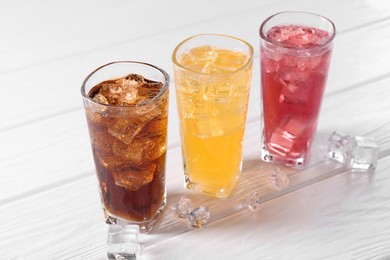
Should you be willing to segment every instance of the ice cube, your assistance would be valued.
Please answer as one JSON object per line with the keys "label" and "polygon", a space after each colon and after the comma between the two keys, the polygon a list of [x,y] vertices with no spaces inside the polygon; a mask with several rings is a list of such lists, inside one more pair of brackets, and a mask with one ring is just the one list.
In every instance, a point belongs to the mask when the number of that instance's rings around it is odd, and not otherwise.
{"label": "ice cube", "polygon": [[[308,57],[303,57],[297,58],[296,65],[300,70],[305,70],[309,72],[311,72],[320,64],[322,60],[322,56],[306,56]],[[311,54],[306,54],[309,55]]]}
{"label": "ice cube", "polygon": [[303,68],[302,66],[302,62],[299,58],[287,56],[285,56],[279,61],[278,65],[279,65],[277,70],[279,78],[284,81],[291,81],[295,82],[304,81],[310,76],[311,71],[306,71],[304,66]]}
{"label": "ice cube", "polygon": [[213,62],[212,61],[209,61],[205,62],[205,63],[201,71],[203,73],[209,74],[213,72],[214,70],[215,72],[215,66]]}
{"label": "ice cube", "polygon": [[375,169],[377,165],[377,161],[379,152],[379,147],[375,141],[373,137],[367,137],[357,136],[353,138],[352,149],[352,154],[351,167],[354,169],[368,170],[369,169]]}
{"label": "ice cube", "polygon": [[305,83],[306,82],[298,81],[293,81],[283,80],[281,79],[280,81],[283,87],[279,98],[279,103],[283,103],[284,102],[290,104],[303,106],[307,106],[307,104],[310,100],[311,96],[311,93]]}
{"label": "ice cube", "polygon": [[139,94],[140,88],[142,88],[145,84],[145,80],[142,75],[134,74],[130,74],[127,76],[116,80],[117,87],[119,91],[115,92],[118,96],[118,100],[117,101],[114,105],[124,106],[136,104],[139,101],[140,97],[140,92]]}
{"label": "ice cube", "polygon": [[160,93],[163,86],[163,84],[159,82],[156,82],[147,80],[147,84],[140,85],[138,88],[138,97],[137,104],[140,105],[147,103]]}
{"label": "ice cube", "polygon": [[142,186],[146,185],[153,181],[154,175],[158,164],[150,164],[139,166],[135,166],[131,164],[122,164],[110,170],[113,177],[117,186],[123,187],[131,191],[139,190]]}
{"label": "ice cube", "polygon": [[183,197],[181,197],[179,201],[173,205],[170,209],[174,216],[179,218],[181,219],[187,219],[192,210],[192,203],[190,199]]}
{"label": "ice cube", "polygon": [[253,192],[247,197],[246,201],[246,205],[249,209],[254,211],[260,204],[260,196],[257,191]]}
{"label": "ice cube", "polygon": [[121,161],[128,162],[135,164],[141,164],[152,161],[156,159],[162,155],[166,150],[166,143],[165,136],[161,136],[147,137],[142,136],[138,136],[128,145],[116,140],[114,140],[112,147],[112,154]]}
{"label": "ice cube", "polygon": [[214,62],[218,54],[215,51],[215,47],[208,45],[206,45],[202,46],[193,48],[187,53],[182,54],[179,59],[180,64],[185,64],[185,66],[194,71],[196,71],[204,73],[210,73],[214,72]]}
{"label": "ice cube", "polygon": [[180,97],[177,101],[181,107],[184,118],[203,118],[207,117],[207,111],[205,111],[206,106],[205,105],[205,101],[203,97],[204,93],[204,87],[201,83],[200,79],[191,76],[191,75],[184,77],[180,77],[180,74],[177,79],[177,83],[181,87],[177,90]]}
{"label": "ice cube", "polygon": [[107,104],[115,105],[119,105],[121,93],[122,93],[122,86],[118,85],[114,80],[111,80],[100,83],[100,87],[99,92],[94,96],[104,96],[105,100],[109,103]]}
{"label": "ice cube", "polygon": [[304,130],[304,125],[294,118],[289,117],[282,121],[284,122],[272,132],[269,142],[270,147],[276,152],[283,156],[287,155],[290,151],[294,144],[296,140]]}
{"label": "ice cube", "polygon": [[135,136],[141,131],[146,122],[146,119],[141,117],[132,117],[130,118],[110,118],[110,119],[107,124],[107,129],[108,133],[109,133],[116,138],[126,144],[130,144]]}
{"label": "ice cube", "polygon": [[269,176],[272,184],[273,184],[273,186],[279,190],[286,188],[289,184],[289,179],[287,175],[278,168],[276,168],[272,170]]}
{"label": "ice cube", "polygon": [[137,104],[145,104],[159,94],[162,88],[163,84],[161,83],[146,79],[142,76],[137,74],[130,74],[126,76],[115,80],[111,80],[105,81],[101,83],[96,86],[97,90],[92,97],[94,101],[104,104],[108,104],[116,106],[131,106]]}
{"label": "ice cube", "polygon": [[203,206],[193,209],[188,217],[191,227],[198,228],[199,228],[206,224],[207,222],[210,218],[210,213],[207,207],[201,207]]}
{"label": "ice cube", "polygon": [[242,68],[244,64],[248,61],[249,57],[248,55],[240,50],[224,49],[217,49],[215,52],[218,54],[214,60],[215,72],[220,73],[232,72],[237,71],[237,70]]}
{"label": "ice cube", "polygon": [[133,86],[138,86],[145,83],[146,80],[145,79],[142,75],[132,73],[124,77],[117,80],[116,83],[124,87]]}
{"label": "ice cube", "polygon": [[234,93],[233,87],[232,87],[230,83],[226,82],[225,83],[213,84],[211,84],[205,87],[205,90],[203,96],[204,100],[211,102],[215,102],[218,104],[228,104],[232,100]]}
{"label": "ice cube", "polygon": [[276,41],[277,42],[283,42],[289,39],[291,32],[290,27],[272,27],[267,33],[267,37]]}
{"label": "ice cube", "polygon": [[146,123],[145,124],[142,130],[143,133],[141,134],[145,134],[147,136],[153,137],[158,136],[165,135],[167,130],[168,120],[166,115],[165,115],[151,120]]}
{"label": "ice cube", "polygon": [[112,259],[133,260],[140,259],[141,252],[139,242],[139,227],[136,225],[121,225],[111,224],[108,229],[107,248],[107,253],[108,259]]}
{"label": "ice cube", "polygon": [[343,163],[345,163],[348,159],[350,157],[350,153],[352,137],[348,135],[338,131],[334,131],[328,140],[328,146],[327,153],[329,158],[336,161]]}
{"label": "ice cube", "polygon": [[109,104],[109,103],[105,96],[99,93],[97,94],[93,97],[93,99],[94,101],[102,104]]}
{"label": "ice cube", "polygon": [[270,29],[267,33],[267,37],[271,39],[272,41],[277,42],[283,43],[284,45],[296,47],[306,47],[317,46],[325,42],[329,39],[330,35],[327,31],[322,30],[309,27],[302,26],[288,25],[284,25],[282,26],[276,26]]}
{"label": "ice cube", "polygon": [[267,73],[272,73],[278,70],[279,65],[279,61],[282,57],[282,55],[276,50],[269,49],[265,50],[266,49],[261,49],[261,65],[263,70]]}

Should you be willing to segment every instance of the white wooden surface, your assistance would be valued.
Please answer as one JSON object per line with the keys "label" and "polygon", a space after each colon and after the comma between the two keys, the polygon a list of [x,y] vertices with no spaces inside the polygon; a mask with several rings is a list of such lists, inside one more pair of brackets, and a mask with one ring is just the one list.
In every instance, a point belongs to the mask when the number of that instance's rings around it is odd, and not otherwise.
{"label": "white wooden surface", "polygon": [[[386,0],[333,0],[323,1],[301,0],[184,1],[86,0],[82,1],[46,0],[24,1],[0,1],[0,86],[1,90],[0,161],[0,259],[105,259],[106,226],[103,222],[83,108],[79,89],[84,77],[96,67],[113,60],[140,60],[158,65],[172,75],[171,52],[181,40],[198,33],[220,33],[234,35],[250,42],[256,49],[245,144],[244,171],[234,195],[225,202],[190,193],[195,203],[209,205],[212,216],[211,222],[200,230],[191,230],[185,223],[176,221],[167,211],[154,233],[141,236],[143,259],[390,259],[390,47],[390,2]],[[308,168],[302,172],[285,169],[291,177],[291,186],[285,191],[277,192],[266,182],[266,176],[274,166],[259,161],[260,136],[260,116],[258,27],[265,17],[282,10],[304,10],[325,15],[335,22],[338,32],[326,91],[319,122],[316,147],[317,154]],[[375,137],[381,146],[380,158],[375,173],[353,173],[323,160],[326,137],[335,129],[354,135],[366,135]],[[179,135],[173,83],[171,89],[168,162],[167,169],[168,204],[173,204],[182,195],[187,193],[183,187]],[[261,193],[264,205],[255,212],[236,209],[241,198],[255,190]]]}

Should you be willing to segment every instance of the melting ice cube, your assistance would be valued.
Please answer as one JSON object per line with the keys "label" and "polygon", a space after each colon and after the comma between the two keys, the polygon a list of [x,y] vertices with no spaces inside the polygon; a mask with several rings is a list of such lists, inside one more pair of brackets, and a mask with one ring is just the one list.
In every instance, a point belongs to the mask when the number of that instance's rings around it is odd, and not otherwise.
{"label": "melting ice cube", "polygon": [[188,218],[190,223],[191,227],[198,228],[202,227],[203,225],[207,223],[207,222],[210,218],[210,213],[207,207],[200,207],[196,208],[190,213]]}
{"label": "melting ice cube", "polygon": [[275,169],[271,171],[270,176],[271,181],[274,186],[278,189],[280,190],[285,188],[288,187],[289,183],[289,179],[287,175],[278,168],[275,168]]}
{"label": "melting ice cube", "polygon": [[255,191],[256,192],[253,192],[247,197],[246,204],[249,209],[254,210],[260,205],[260,197],[259,193]]}
{"label": "melting ice cube", "polygon": [[328,140],[328,147],[327,152],[328,156],[330,159],[335,160],[342,163],[346,162],[348,158],[350,155],[350,151],[352,138],[348,135],[338,131],[334,131]]}
{"label": "melting ice cube", "polygon": [[108,259],[114,259],[133,260],[140,259],[139,231],[139,227],[136,225],[119,225],[111,224],[108,229],[107,248],[107,253]]}
{"label": "melting ice cube", "polygon": [[172,206],[170,210],[175,216],[181,219],[183,219],[188,218],[188,217],[192,210],[192,203],[190,199],[183,197],[181,197],[179,201]]}
{"label": "melting ice cube", "polygon": [[379,147],[376,143],[374,139],[375,138],[367,137],[356,136],[353,140],[352,149],[352,154],[351,167],[354,169],[363,169],[361,170],[375,169],[377,165],[377,161],[379,152]]}

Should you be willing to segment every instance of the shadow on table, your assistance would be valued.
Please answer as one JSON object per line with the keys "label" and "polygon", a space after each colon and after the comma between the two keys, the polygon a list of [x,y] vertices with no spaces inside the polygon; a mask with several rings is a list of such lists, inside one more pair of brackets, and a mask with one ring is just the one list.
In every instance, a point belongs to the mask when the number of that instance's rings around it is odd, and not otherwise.
{"label": "shadow on table", "polygon": [[[266,203],[284,195],[301,189],[313,184],[338,175],[345,173],[341,178],[340,185],[351,185],[352,188],[354,183],[370,183],[375,177],[374,172],[351,172],[346,165],[331,161],[326,158],[327,140],[331,133],[329,132],[318,132],[313,144],[312,153],[309,164],[303,169],[296,169],[263,162],[260,159],[260,155],[255,155],[251,158],[245,158],[243,164],[243,171],[238,182],[231,195],[225,199],[221,199],[207,196],[196,192],[183,189],[183,192],[172,192],[168,193],[168,204],[160,221],[152,233],[171,236],[194,230],[190,226],[187,220],[181,220],[174,217],[169,208],[183,196],[191,199],[193,208],[201,206],[208,207],[211,215],[208,225],[221,221],[228,217],[238,213],[261,214],[261,207]],[[289,182],[288,187],[279,190],[270,179],[270,173],[277,167],[288,176]],[[383,136],[389,128],[387,125],[386,129],[380,128],[370,133],[370,135],[376,137],[386,152],[390,149],[390,139]],[[256,191],[258,195],[259,207],[253,211],[248,208],[247,203],[248,199]]]}

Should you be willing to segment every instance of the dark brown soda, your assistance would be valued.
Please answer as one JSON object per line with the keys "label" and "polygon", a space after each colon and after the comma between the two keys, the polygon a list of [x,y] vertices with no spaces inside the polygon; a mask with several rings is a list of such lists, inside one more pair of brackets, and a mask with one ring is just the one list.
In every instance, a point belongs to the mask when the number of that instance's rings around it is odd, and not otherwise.
{"label": "dark brown soda", "polygon": [[[165,168],[168,103],[168,92],[166,91],[162,96],[146,105],[142,106],[136,105],[125,108],[118,113],[110,112],[119,106],[114,107],[110,104],[102,109],[91,106],[87,106],[86,110],[88,126],[90,134],[94,160],[101,193],[101,198],[107,214],[112,217],[127,220],[131,222],[141,222],[151,220],[165,202]],[[120,79],[101,82],[89,91],[89,96],[93,99],[104,84],[112,84]],[[147,91],[149,86],[155,92],[156,82],[145,79],[146,84],[139,93]]]}
{"label": "dark brown soda", "polygon": [[162,204],[164,199],[165,191],[164,185],[165,179],[165,152],[156,162],[158,166],[154,174],[153,181],[143,186],[138,191],[131,191],[123,187],[116,185],[111,173],[96,159],[97,157],[95,153],[94,154],[95,164],[101,192],[101,197],[106,210],[110,216],[111,215],[127,220],[140,222],[152,219],[154,215]]}

